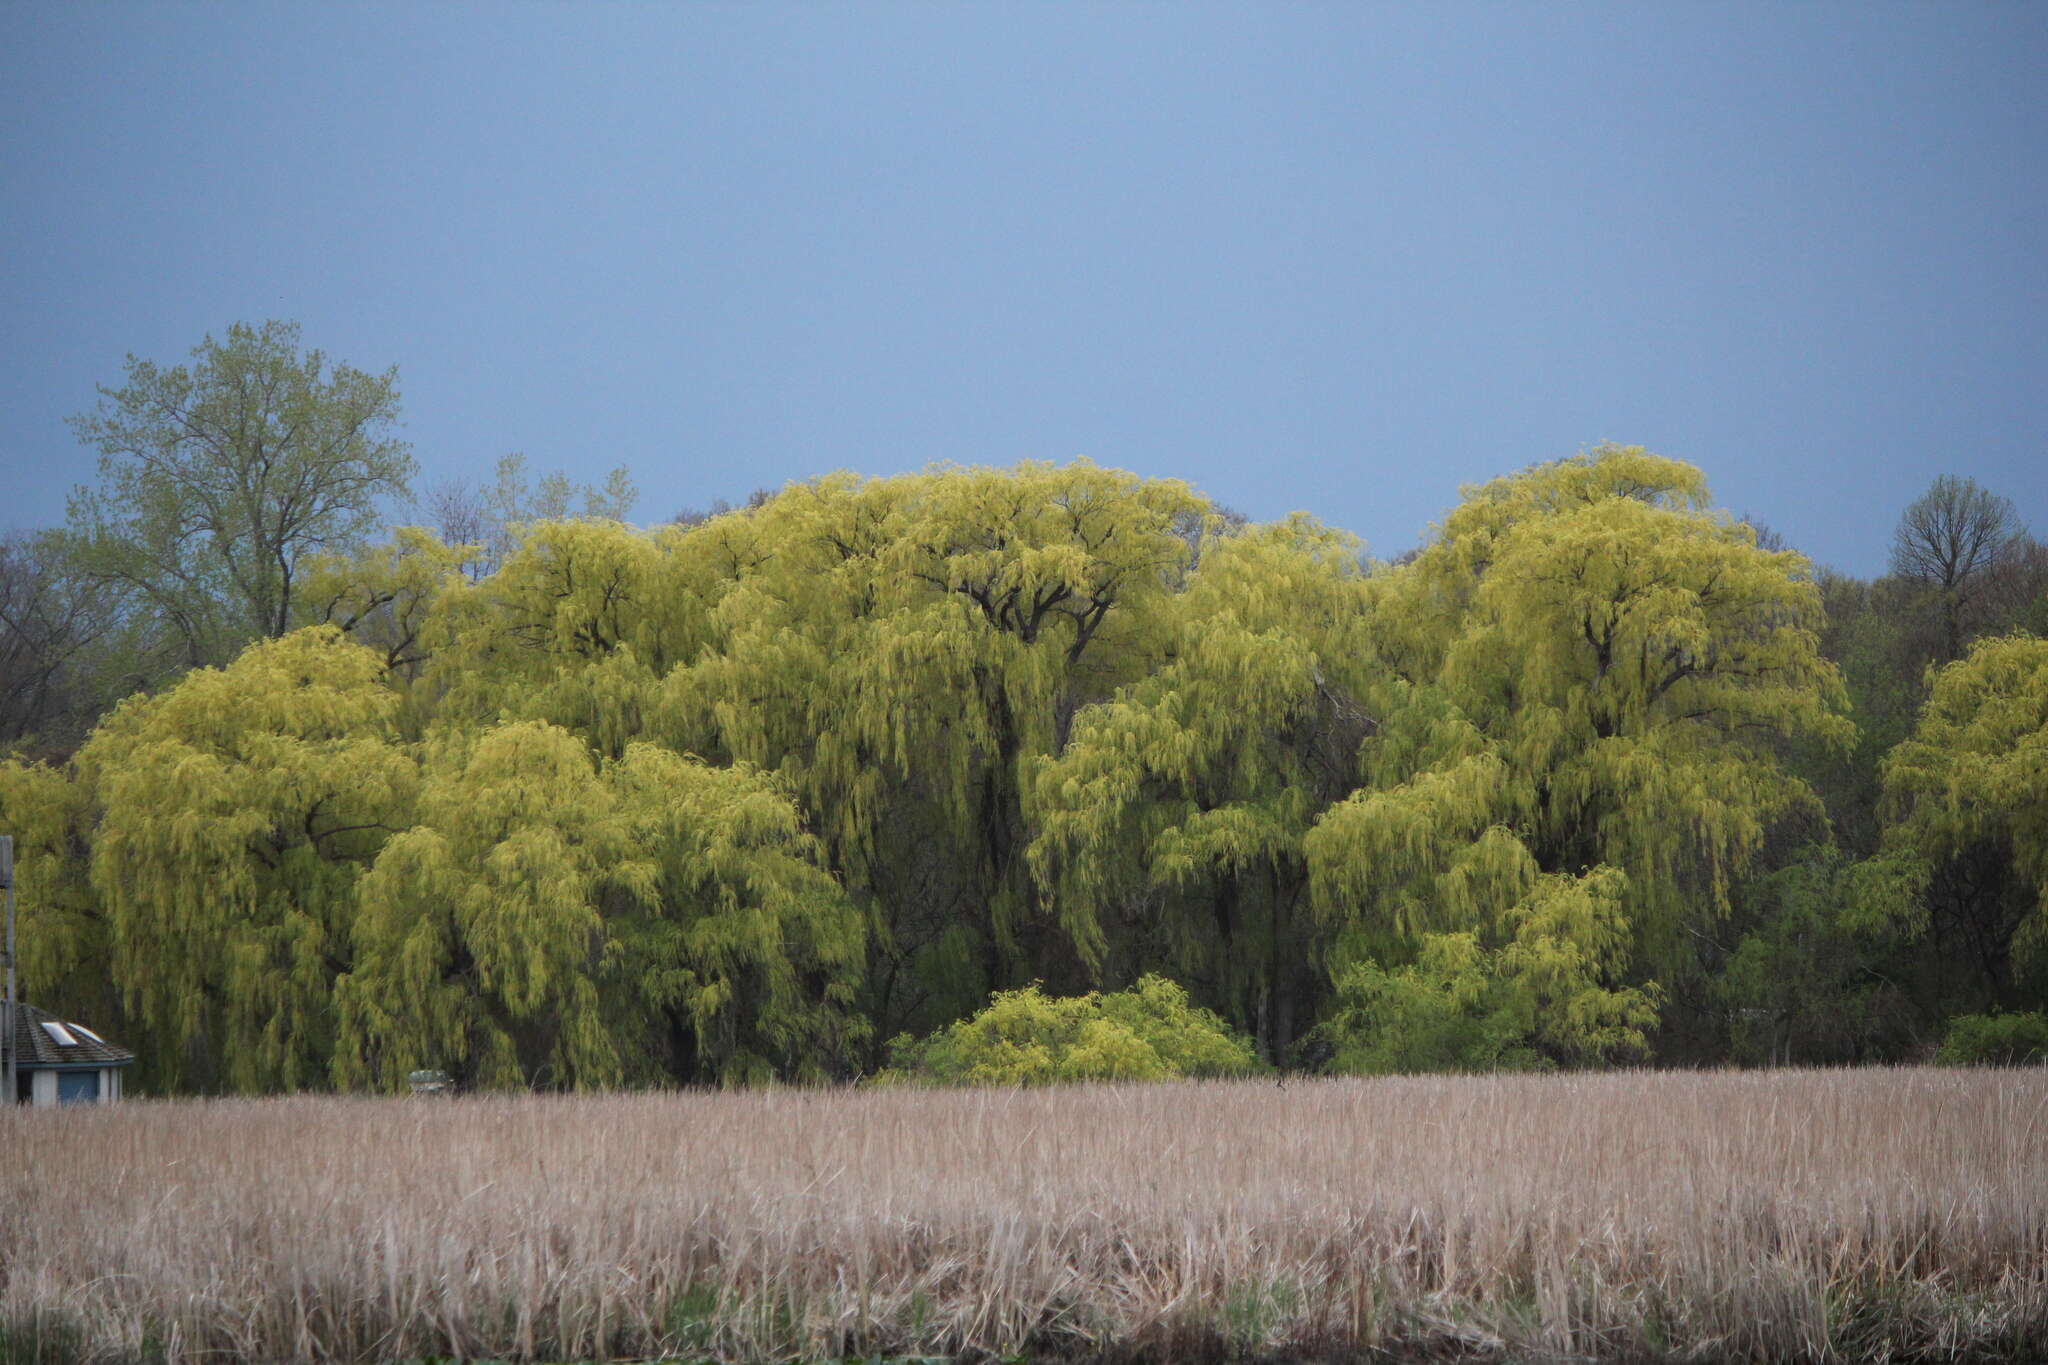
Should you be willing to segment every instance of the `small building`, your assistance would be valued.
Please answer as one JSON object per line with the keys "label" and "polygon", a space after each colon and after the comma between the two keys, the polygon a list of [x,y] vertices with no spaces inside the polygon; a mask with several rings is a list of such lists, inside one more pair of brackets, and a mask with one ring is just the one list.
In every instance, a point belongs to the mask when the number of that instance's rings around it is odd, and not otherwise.
{"label": "small building", "polygon": [[17,1102],[43,1107],[83,1103],[115,1103],[122,1097],[122,1070],[133,1063],[135,1054],[112,1044],[86,1026],[69,1022],[24,1003],[17,1004],[14,1035],[19,1052]]}

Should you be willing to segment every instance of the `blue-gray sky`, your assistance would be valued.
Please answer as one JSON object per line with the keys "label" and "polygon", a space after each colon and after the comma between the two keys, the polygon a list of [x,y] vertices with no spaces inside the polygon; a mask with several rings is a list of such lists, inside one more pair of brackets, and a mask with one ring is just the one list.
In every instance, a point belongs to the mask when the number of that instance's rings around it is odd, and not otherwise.
{"label": "blue-gray sky", "polygon": [[422,483],[487,473],[503,452],[579,473],[630,465],[646,520],[821,472],[1074,457],[1187,480],[1258,518],[1305,508],[1394,555],[1455,501],[1457,487],[1611,438],[1703,465],[1722,504],[1761,517],[1826,564],[1875,574],[1901,507],[1946,471],[2010,495],[2039,535],[2048,519],[2048,4],[261,4],[0,3],[0,402],[7,414],[0,528],[53,524],[94,461],[64,426],[133,353],[168,362],[235,320],[298,319],[306,341],[365,369],[397,364]]}

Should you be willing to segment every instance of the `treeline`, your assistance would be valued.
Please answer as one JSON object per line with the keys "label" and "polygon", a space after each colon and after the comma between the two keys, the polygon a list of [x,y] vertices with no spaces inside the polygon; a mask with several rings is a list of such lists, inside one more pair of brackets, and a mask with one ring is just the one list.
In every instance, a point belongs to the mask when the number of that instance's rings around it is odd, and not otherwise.
{"label": "treeline", "polygon": [[[9,549],[6,681],[14,758],[0,765],[0,826],[18,838],[27,991],[136,1045],[157,1088],[391,1087],[422,1066],[480,1085],[567,1086],[847,1077],[946,1049],[939,1031],[1033,981],[1054,998],[1166,977],[1245,1036],[1266,1065],[1367,1070],[1582,1065],[1618,1060],[1832,1061],[1920,1056],[1956,1017],[2038,1009],[2047,996],[2048,560],[2004,499],[1944,478],[1900,520],[1891,576],[1870,584],[1829,574],[1712,505],[1699,470],[1634,448],[1606,447],[1473,487],[1416,553],[1386,564],[1310,517],[1246,526],[1185,485],[1079,463],[819,479],[646,531],[625,525],[626,479],[580,492],[501,466],[496,487],[436,489],[429,528],[377,532],[364,509],[407,488],[411,459],[388,435],[395,380],[326,370],[276,324],[201,346],[189,371],[137,363],[80,428],[103,451],[102,494],[75,503],[70,527]],[[326,479],[329,515],[292,517],[303,490]],[[86,726],[77,713],[95,690],[133,693]]]}

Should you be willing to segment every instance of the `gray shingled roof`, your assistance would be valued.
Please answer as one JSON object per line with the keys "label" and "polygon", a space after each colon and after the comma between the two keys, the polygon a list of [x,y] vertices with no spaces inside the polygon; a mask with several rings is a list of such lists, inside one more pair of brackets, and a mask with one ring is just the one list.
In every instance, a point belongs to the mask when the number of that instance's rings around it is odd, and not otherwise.
{"label": "gray shingled roof", "polygon": [[[133,1053],[80,1031],[79,1027],[26,1003],[18,1003],[15,1036],[21,1045],[19,1067],[104,1066],[123,1065],[134,1061]],[[73,1045],[63,1045],[43,1026],[45,1022],[62,1025],[76,1041]]]}

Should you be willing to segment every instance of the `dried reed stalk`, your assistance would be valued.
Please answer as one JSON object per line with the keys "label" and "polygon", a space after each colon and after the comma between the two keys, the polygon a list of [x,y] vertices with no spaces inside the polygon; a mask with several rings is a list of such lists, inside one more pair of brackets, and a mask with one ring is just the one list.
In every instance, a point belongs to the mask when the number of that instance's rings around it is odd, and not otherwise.
{"label": "dried reed stalk", "polygon": [[2022,1360],[2048,1330],[2048,1073],[1875,1069],[1104,1086],[1035,1091],[816,1091],[400,1100],[321,1098],[131,1104],[0,1117],[10,1168],[0,1203],[0,1358],[366,1361],[413,1357],[785,1359],[883,1353],[1192,1358],[1535,1353],[1632,1359],[1930,1356]]}

